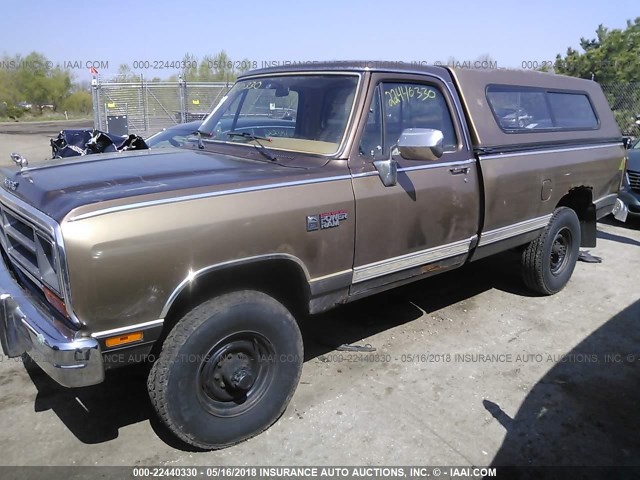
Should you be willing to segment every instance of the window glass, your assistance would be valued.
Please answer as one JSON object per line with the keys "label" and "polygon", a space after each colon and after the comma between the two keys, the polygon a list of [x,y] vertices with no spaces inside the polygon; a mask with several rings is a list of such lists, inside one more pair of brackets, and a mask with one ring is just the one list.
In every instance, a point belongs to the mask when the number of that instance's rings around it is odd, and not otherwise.
{"label": "window glass", "polygon": [[583,94],[565,93],[550,92],[547,93],[551,109],[555,122],[555,126],[561,128],[594,128],[598,126],[598,121],[587,96]]}
{"label": "window glass", "polygon": [[443,94],[435,87],[421,84],[403,83],[383,83],[381,99],[384,118],[384,153],[388,156],[388,149],[397,142],[403,130],[410,128],[425,128],[441,130],[444,136],[444,145],[445,151],[455,151],[457,144],[457,140],[451,116]]}
{"label": "window glass", "polygon": [[245,144],[252,146],[261,140],[268,140],[268,149],[281,149],[316,154],[330,155],[337,152],[346,135],[347,124],[353,110],[359,77],[351,74],[337,75],[303,74],[299,75],[276,75],[239,80],[227,95],[225,101],[207,117],[201,128],[204,142],[220,142]]}
{"label": "window glass", "polygon": [[491,86],[487,93],[487,97],[492,107],[502,129],[510,131],[525,130],[547,129],[553,127],[551,116],[546,103],[544,91],[540,90],[526,89],[519,90],[508,87],[499,87]]}
{"label": "window glass", "polygon": [[359,147],[359,154],[370,157],[380,157],[383,152],[382,119],[382,112],[380,102],[380,87],[377,87],[373,97],[367,118],[366,124],[363,132]]}
{"label": "window glass", "polygon": [[564,92],[551,92],[541,88],[518,86],[492,85],[487,88],[487,99],[491,106],[495,117],[500,127],[507,132],[520,132],[555,129],[566,129],[597,128],[598,121],[587,95],[582,93]]}

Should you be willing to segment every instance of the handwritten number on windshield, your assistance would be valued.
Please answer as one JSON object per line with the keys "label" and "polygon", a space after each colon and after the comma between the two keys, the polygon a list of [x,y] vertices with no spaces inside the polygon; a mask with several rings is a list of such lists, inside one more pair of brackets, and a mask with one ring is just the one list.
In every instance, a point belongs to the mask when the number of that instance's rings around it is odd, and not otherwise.
{"label": "handwritten number on windshield", "polygon": [[412,97],[419,101],[425,101],[436,98],[436,93],[433,89],[425,87],[419,87],[407,85],[400,85],[384,92],[388,100],[388,105],[391,107],[398,105],[402,102],[408,102]]}

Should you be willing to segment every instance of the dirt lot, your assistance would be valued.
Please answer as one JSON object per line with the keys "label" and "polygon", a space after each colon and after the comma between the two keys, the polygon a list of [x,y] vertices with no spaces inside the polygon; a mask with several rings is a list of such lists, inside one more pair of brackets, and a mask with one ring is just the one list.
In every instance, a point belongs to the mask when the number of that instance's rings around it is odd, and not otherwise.
{"label": "dirt lot", "polygon": [[[538,465],[638,465],[640,461],[640,327],[640,270],[640,224],[599,223],[598,247],[590,251],[604,259],[602,264],[579,263],[568,287],[553,297],[531,296],[520,281],[516,256],[507,253],[303,321],[306,358],[300,385],[285,415],[267,432],[236,447],[205,453],[180,450],[153,417],[144,384],[144,368],[112,371],[103,385],[70,391],[56,385],[40,371],[4,357],[0,365],[0,465],[478,465],[501,464]],[[343,343],[370,344],[378,350],[373,354],[337,352],[334,348]]]}
{"label": "dirt lot", "polygon": [[68,121],[34,122],[0,122],[0,166],[14,165],[10,158],[10,154],[14,152],[19,153],[25,157],[31,162],[41,161],[51,157],[50,139],[56,137],[59,131],[63,129],[72,129],[93,128],[93,120],[72,120]]}

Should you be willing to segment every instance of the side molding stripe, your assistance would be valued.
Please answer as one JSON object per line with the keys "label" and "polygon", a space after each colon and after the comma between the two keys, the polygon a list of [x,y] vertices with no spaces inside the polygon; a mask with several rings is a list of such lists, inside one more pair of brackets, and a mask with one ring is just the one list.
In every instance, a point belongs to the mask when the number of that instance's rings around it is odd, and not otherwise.
{"label": "side molding stripe", "polygon": [[521,222],[482,233],[480,239],[478,246],[480,247],[486,245],[513,237],[522,234],[545,227],[548,223],[552,215],[551,214]]}
{"label": "side molding stripe", "polygon": [[468,253],[471,243],[477,236],[471,238],[442,246],[436,247],[381,261],[358,267],[354,269],[353,283],[357,283],[399,271],[429,263],[445,259],[451,257]]}

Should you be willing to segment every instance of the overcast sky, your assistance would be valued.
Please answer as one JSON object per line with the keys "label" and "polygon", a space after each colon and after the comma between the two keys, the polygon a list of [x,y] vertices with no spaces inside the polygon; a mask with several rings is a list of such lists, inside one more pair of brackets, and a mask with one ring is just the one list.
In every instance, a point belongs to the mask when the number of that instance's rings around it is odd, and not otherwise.
{"label": "overcast sky", "polygon": [[580,37],[594,38],[598,23],[610,28],[625,28],[626,20],[640,16],[639,0],[601,2],[588,0],[578,2],[557,0],[519,1],[387,1],[383,2],[335,0],[311,1],[269,1],[239,0],[224,2],[192,0],[185,2],[161,0],[146,2],[139,0],[102,2],[73,0],[59,1],[57,7],[33,0],[3,0],[0,34],[0,53],[25,55],[34,50],[42,53],[55,62],[72,62],[77,78],[89,77],[86,62],[98,62],[103,73],[115,73],[120,63],[150,62],[159,68],[151,76],[167,77],[176,71],[162,68],[162,61],[181,60],[187,51],[200,58],[224,49],[233,60],[249,59],[261,66],[266,62],[360,59],[427,62],[446,61],[450,56],[463,61],[489,54],[502,67],[521,67],[523,62],[553,61],[557,53],[565,53],[568,46],[578,48]]}

